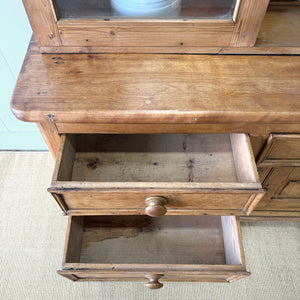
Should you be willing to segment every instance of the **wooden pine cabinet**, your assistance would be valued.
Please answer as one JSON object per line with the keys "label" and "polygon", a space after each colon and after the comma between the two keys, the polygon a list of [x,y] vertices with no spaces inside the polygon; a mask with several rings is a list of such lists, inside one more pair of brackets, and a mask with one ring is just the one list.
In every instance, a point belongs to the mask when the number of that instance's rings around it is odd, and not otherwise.
{"label": "wooden pine cabinet", "polygon": [[300,46],[299,25],[299,15],[300,9],[299,2],[294,0],[270,1],[264,0],[174,0],[178,6],[178,10],[176,14],[167,11],[163,14],[151,13],[145,16],[138,13],[136,4],[127,12],[121,12],[113,8],[115,2],[121,4],[122,0],[43,0],[23,0],[35,37],[42,53],[96,53],[103,52],[150,53],[277,53],[281,54],[290,53],[299,53]]}
{"label": "wooden pine cabinet", "polygon": [[[58,273],[72,280],[148,280],[146,287],[159,289],[164,281],[196,281],[231,282],[249,275],[246,271],[239,220],[274,217],[299,218],[299,149],[300,115],[299,80],[300,56],[238,55],[119,54],[57,54],[61,52],[182,52],[208,53],[221,51],[234,53],[298,53],[297,40],[281,47],[269,40],[268,47],[249,47],[209,46],[208,39],[192,39],[194,43],[190,48],[185,44],[172,46],[178,35],[172,35],[173,40],[161,38],[169,46],[155,47],[147,45],[134,48],[121,38],[118,31],[128,26],[127,21],[83,20],[78,18],[56,19],[59,7],[54,7],[51,1],[24,1],[39,46],[32,40],[15,89],[11,106],[16,117],[24,121],[36,122],[56,162],[52,183],[49,190],[69,219],[62,268]],[[226,23],[231,31],[230,42],[234,37],[249,42],[253,31],[243,37],[243,27],[250,22],[237,23],[245,5],[266,5],[266,1],[241,1],[233,2],[240,7],[232,11],[237,21],[215,21],[214,34]],[[197,33],[203,30],[203,37],[208,34],[207,28],[214,28],[210,20],[188,20],[182,28],[192,27]],[[136,19],[131,42],[136,43],[145,28]],[[159,21],[147,24],[150,33]],[[297,4],[293,4],[292,15],[299,10]],[[290,5],[281,4],[285,12],[291,9]],[[227,32],[220,39],[220,43],[229,38]],[[160,29],[174,22],[167,20]],[[272,31],[264,22],[262,28]],[[172,30],[183,21],[176,21]],[[44,52],[58,52],[53,54],[40,54]],[[64,4],[73,2],[55,1]]]}

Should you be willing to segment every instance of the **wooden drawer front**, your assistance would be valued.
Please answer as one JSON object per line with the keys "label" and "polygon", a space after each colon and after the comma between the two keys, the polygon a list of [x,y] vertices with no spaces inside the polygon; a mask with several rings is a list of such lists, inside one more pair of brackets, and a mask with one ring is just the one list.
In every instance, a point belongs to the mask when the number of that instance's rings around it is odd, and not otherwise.
{"label": "wooden drawer front", "polygon": [[296,210],[300,211],[300,167],[278,167],[276,168],[272,168],[263,183],[263,187],[267,189],[267,193],[257,207],[258,209],[287,211],[291,211]]}
{"label": "wooden drawer front", "polygon": [[258,166],[268,166],[273,165],[271,166],[287,165],[300,166],[300,134],[272,134],[269,138],[265,147],[257,162]]}
{"label": "wooden drawer front", "polygon": [[233,281],[249,275],[245,268],[244,256],[239,222],[232,216],[166,216],[159,218],[153,218],[146,216],[70,216],[67,231],[62,270],[58,273],[72,280],[141,280],[146,281],[146,277],[158,275],[157,280],[168,281]]}
{"label": "wooden drawer front", "polygon": [[[100,271],[96,270],[59,270],[57,273],[71,280],[76,281],[144,281],[144,282],[148,281],[147,275],[151,275],[151,273],[141,273],[135,272],[134,274],[130,273],[123,272],[109,273],[104,273]],[[195,273],[191,275],[181,274],[178,272],[174,274],[165,273],[158,275],[163,275],[159,278],[159,282],[170,281],[178,281],[182,282],[186,281],[193,282],[233,282],[246,277],[249,276],[249,272],[232,272],[223,270],[225,271],[205,272],[192,272]]]}
{"label": "wooden drawer front", "polygon": [[252,197],[256,197],[256,194],[250,194],[248,191],[235,193],[232,191],[229,193],[214,191],[216,192],[202,190],[196,191],[193,193],[182,193],[179,191],[178,193],[155,190],[151,192],[139,192],[129,193],[125,190],[122,192],[117,192],[113,191],[109,192],[93,191],[69,191],[60,196],[70,211],[78,209],[82,210],[86,209],[103,210],[103,211],[111,209],[137,209],[143,212],[147,206],[145,200],[152,196],[164,197],[167,201],[166,208],[168,208],[168,213],[172,214],[172,210],[185,209],[197,209],[201,210],[220,209],[220,210],[229,209],[235,210],[239,207],[243,208],[248,201],[252,201]]}
{"label": "wooden drawer front", "polygon": [[154,209],[164,210],[168,214],[191,214],[206,210],[220,215],[225,214],[249,214],[263,194],[256,170],[248,136],[241,134],[164,134],[134,135],[99,135],[63,135],[51,186],[49,189],[64,211],[73,214],[145,214],[150,205]]}

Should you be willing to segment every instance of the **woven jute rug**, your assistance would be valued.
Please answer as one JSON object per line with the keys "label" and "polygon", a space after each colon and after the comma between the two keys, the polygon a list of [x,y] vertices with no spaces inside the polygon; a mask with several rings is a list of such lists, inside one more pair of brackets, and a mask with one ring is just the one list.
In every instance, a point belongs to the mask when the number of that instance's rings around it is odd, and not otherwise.
{"label": "woven jute rug", "polygon": [[240,281],[229,284],[224,283],[166,282],[161,290],[149,290],[145,288],[142,282],[73,282],[56,274],[61,264],[67,220],[67,217],[63,217],[60,209],[51,196],[46,190],[50,183],[54,165],[53,160],[48,152],[0,152],[0,299],[22,300],[27,299],[112,299],[168,299],[172,300],[197,299],[300,299],[300,222],[274,222],[242,223],[242,230],[247,266],[247,270],[251,272],[251,276]]}

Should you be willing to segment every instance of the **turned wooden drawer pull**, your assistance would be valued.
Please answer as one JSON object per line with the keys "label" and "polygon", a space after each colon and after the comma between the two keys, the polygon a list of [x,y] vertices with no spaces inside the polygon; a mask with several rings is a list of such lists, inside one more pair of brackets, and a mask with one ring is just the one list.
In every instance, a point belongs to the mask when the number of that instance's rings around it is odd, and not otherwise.
{"label": "turned wooden drawer pull", "polygon": [[150,216],[154,217],[158,217],[163,215],[166,214],[167,210],[167,209],[163,206],[167,204],[167,200],[165,197],[159,196],[155,196],[151,197],[148,197],[145,201],[145,202],[147,205],[146,210],[145,208],[145,213]]}
{"label": "turned wooden drawer pull", "polygon": [[164,286],[163,285],[163,284],[158,281],[163,275],[159,274],[152,274],[144,276],[149,280],[145,285],[147,288],[152,289],[158,289]]}

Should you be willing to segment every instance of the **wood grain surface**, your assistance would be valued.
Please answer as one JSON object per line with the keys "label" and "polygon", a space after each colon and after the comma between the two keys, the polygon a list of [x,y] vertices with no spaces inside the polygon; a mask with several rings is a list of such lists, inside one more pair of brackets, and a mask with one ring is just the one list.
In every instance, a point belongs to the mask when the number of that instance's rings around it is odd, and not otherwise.
{"label": "wood grain surface", "polygon": [[262,152],[258,158],[257,162],[258,166],[300,166],[300,134],[271,134],[267,141],[267,142]]}
{"label": "wood grain surface", "polygon": [[54,5],[52,0],[42,0],[44,1],[36,0],[22,0],[25,9],[30,23],[35,36],[36,41],[41,45],[50,46],[61,46],[61,41],[59,32],[56,24],[57,20],[55,14],[55,10]]}
{"label": "wood grain surface", "polygon": [[16,86],[11,105],[14,113],[20,120],[40,122],[49,114],[53,115],[56,122],[108,123],[144,123],[192,124],[209,123],[300,123],[300,98],[299,94],[300,74],[300,57],[256,56],[161,55],[133,54],[83,54],[43,55],[38,53],[37,47],[33,44],[30,48]]}

